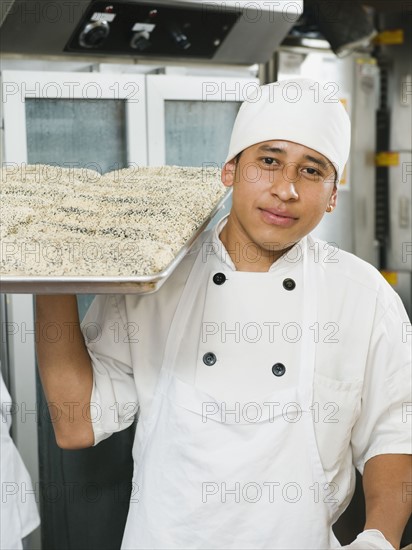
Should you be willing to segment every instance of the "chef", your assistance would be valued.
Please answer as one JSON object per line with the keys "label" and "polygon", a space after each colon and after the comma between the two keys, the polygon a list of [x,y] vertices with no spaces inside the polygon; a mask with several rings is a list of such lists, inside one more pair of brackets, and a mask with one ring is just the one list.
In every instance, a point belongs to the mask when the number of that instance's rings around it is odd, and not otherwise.
{"label": "chef", "polygon": [[[75,297],[37,297],[39,365],[47,397],[65,411],[55,426],[57,442],[64,448],[92,446],[132,424],[136,412],[140,412],[133,452],[135,464],[131,502],[122,549],[327,549],[341,547],[331,528],[352,499],[356,467],[363,475],[367,518],[364,530],[347,549],[397,549],[410,512],[411,397],[410,323],[398,296],[371,265],[310,235],[325,214],[330,216],[337,204],[337,186],[349,154],[350,122],[343,105],[320,83],[301,79],[264,85],[242,105],[235,123],[221,181],[234,192],[231,214],[199,240],[162,288],[152,295],[97,296],[79,330]],[[49,321],[73,328],[56,346],[41,340],[41,326]],[[75,413],[63,403],[78,402]]]}

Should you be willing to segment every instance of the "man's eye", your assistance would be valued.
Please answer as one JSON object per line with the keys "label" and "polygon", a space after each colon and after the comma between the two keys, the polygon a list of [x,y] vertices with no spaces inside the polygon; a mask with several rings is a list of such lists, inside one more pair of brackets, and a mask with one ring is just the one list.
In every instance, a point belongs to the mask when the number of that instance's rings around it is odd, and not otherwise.
{"label": "man's eye", "polygon": [[271,165],[275,163],[277,161],[273,158],[269,157],[265,157],[264,159],[263,157],[263,162],[268,165]]}
{"label": "man's eye", "polygon": [[313,176],[320,176],[320,175],[319,171],[313,168],[309,167],[308,167],[304,169],[307,173],[308,175]]}

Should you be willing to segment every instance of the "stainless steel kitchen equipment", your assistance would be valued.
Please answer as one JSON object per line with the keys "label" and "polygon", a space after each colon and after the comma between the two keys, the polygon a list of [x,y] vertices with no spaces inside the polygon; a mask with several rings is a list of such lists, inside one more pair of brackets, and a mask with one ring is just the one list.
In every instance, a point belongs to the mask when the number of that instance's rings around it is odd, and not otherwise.
{"label": "stainless steel kitchen equipment", "polygon": [[45,0],[16,0],[4,3],[2,31],[2,54],[21,54],[59,56],[69,59],[74,56],[94,57],[123,56],[135,57],[147,60],[177,60],[225,64],[253,64],[267,61],[303,11],[303,1],[268,0],[261,2],[174,0],[143,1],[137,0],[125,0],[113,2],[95,1],[56,0],[52,2]]}

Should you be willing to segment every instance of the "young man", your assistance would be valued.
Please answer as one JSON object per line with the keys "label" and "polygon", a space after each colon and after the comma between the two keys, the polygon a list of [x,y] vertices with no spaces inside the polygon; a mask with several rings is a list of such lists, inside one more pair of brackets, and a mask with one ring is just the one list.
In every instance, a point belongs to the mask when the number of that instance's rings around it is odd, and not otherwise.
{"label": "young man", "polygon": [[[330,528],[352,499],[355,466],[363,473],[367,519],[364,531],[349,549],[397,549],[411,507],[404,489],[410,481],[410,367],[410,344],[405,336],[409,322],[399,298],[372,265],[309,236],[326,212],[331,213],[336,206],[337,188],[349,152],[350,122],[339,100],[325,97],[318,82],[298,80],[270,84],[241,106],[233,131],[229,154],[221,176],[225,185],[233,188],[232,212],[193,248],[163,287],[152,296],[97,296],[84,321],[100,324],[99,338],[84,343],[80,330],[55,346],[39,341],[38,356],[47,398],[65,409],[65,402],[81,403],[74,421],[64,414],[55,426],[57,442],[67,449],[93,445],[131,424],[138,403],[140,411],[134,448],[134,488],[122,549],[152,548],[323,549],[340,547]],[[37,297],[39,330],[45,322],[78,322],[75,297],[44,297]],[[92,424],[80,412],[91,405],[99,413]],[[137,338],[127,333],[130,327],[138,328]]]}

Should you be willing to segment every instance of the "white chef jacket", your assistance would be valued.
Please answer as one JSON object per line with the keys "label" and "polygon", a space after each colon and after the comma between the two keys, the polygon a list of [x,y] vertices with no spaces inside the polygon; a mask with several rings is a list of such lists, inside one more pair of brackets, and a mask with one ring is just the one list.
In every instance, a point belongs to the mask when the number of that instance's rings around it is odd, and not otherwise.
{"label": "white chef jacket", "polygon": [[[290,314],[276,311],[276,305],[268,307],[267,323],[253,326],[253,311],[249,327],[236,327],[236,317],[226,326],[210,326],[203,318],[209,274],[236,269],[219,238],[225,219],[197,243],[158,292],[150,295],[119,295],[97,296],[86,315],[82,325],[93,368],[94,378],[91,413],[96,444],[114,433],[130,426],[138,409],[142,421],[148,414],[162,362],[167,334],[184,286],[197,255],[201,254],[208,267],[205,271],[205,280],[199,280],[193,300],[190,329],[181,337],[176,376],[227,404],[235,395],[245,401],[258,402],[276,388],[282,389],[295,384],[298,377],[297,355],[302,330],[310,330],[316,342],[313,419],[317,445],[327,480],[337,488],[341,513],[351,500],[355,484],[354,465],[362,473],[366,461],[377,454],[412,453],[411,435],[412,415],[411,390],[411,325],[400,298],[374,267],[353,255],[307,235],[268,270],[282,281],[289,278],[295,282]],[[287,366],[287,376],[273,377],[273,388],[268,388],[267,377],[259,376],[261,365],[252,364],[249,371],[236,372],[236,331],[252,345],[273,346],[273,364],[280,358]],[[318,315],[308,327],[301,326],[299,313],[303,271],[303,254],[310,254],[325,272],[324,286],[319,289]],[[226,371],[211,368],[203,362],[209,331],[221,331],[221,336],[233,349],[234,365]],[[251,287],[244,292],[259,292]]]}
{"label": "white chef jacket", "polygon": [[2,378],[0,376],[0,402],[1,406],[0,421],[1,448],[0,452],[1,486],[0,522],[1,526],[0,533],[0,549],[5,550],[19,550],[23,548],[22,540],[39,525],[40,521],[30,476],[10,436],[9,431],[11,424],[10,409],[12,401]]}

